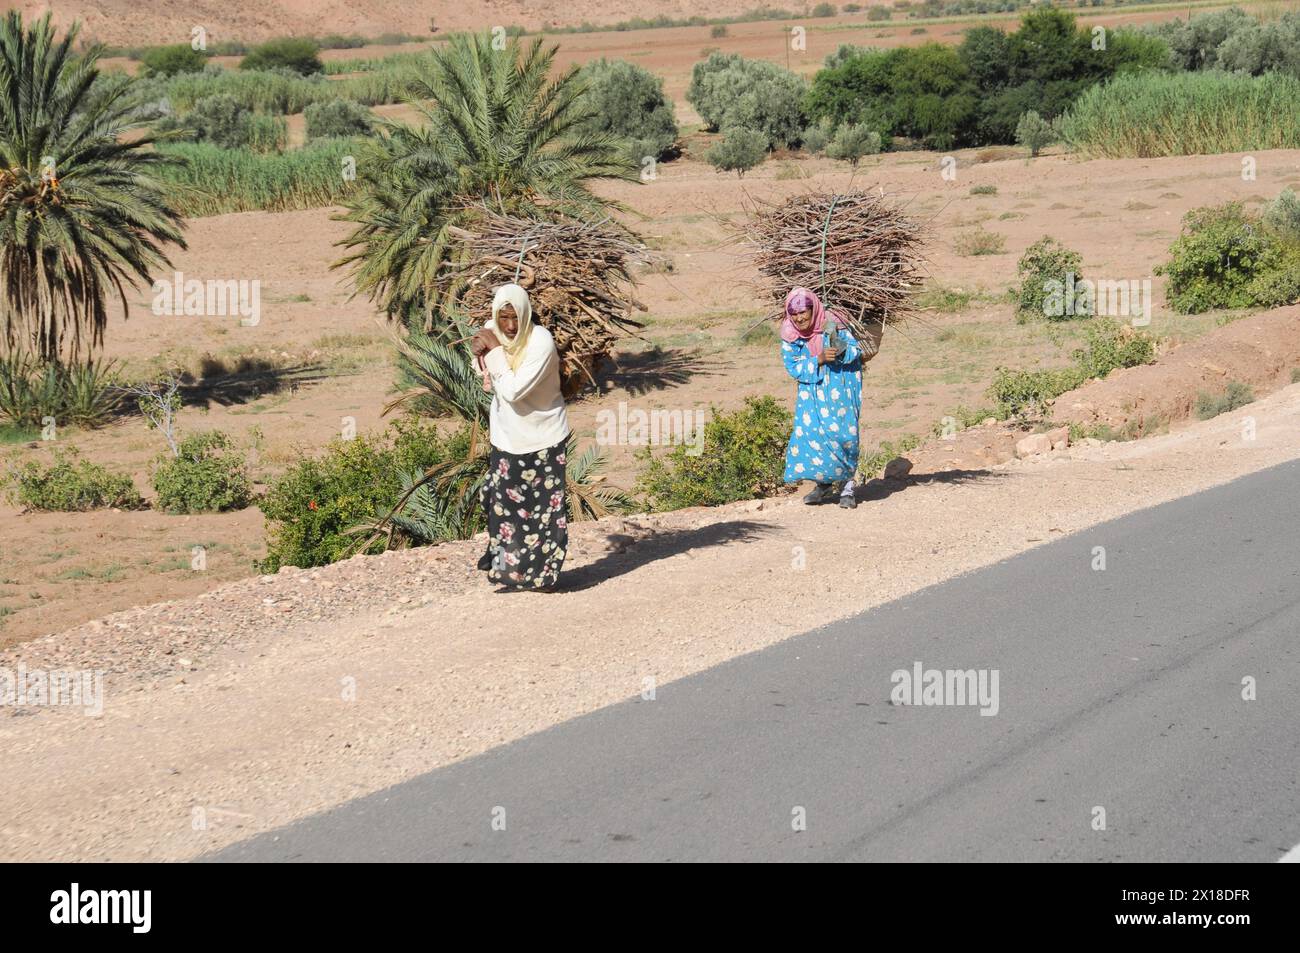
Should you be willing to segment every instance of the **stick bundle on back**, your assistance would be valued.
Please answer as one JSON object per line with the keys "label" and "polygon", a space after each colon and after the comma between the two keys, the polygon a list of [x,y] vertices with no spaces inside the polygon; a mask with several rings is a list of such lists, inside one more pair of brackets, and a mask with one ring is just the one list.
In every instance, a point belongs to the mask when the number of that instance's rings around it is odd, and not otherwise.
{"label": "stick bundle on back", "polygon": [[633,309],[646,310],[646,306],[632,296],[630,266],[645,255],[640,245],[606,225],[541,221],[491,213],[481,215],[473,225],[453,230],[453,235],[464,243],[454,268],[439,280],[444,300],[478,321],[490,313],[495,288],[514,280],[529,292],[535,319],[553,334],[561,360],[562,385],[566,399],[595,384],[596,367],[611,353],[617,337],[645,326],[632,317]]}
{"label": "stick bundle on back", "polygon": [[919,284],[923,262],[920,249],[924,235],[921,224],[903,213],[891,199],[874,192],[854,191],[842,194],[810,193],[795,196],[780,204],[762,206],[751,215],[749,240],[754,246],[752,257],[763,279],[763,290],[779,308],[789,290],[800,285],[817,293],[825,306],[843,316],[855,337],[873,352],[885,327],[902,323],[913,314],[908,299]]}

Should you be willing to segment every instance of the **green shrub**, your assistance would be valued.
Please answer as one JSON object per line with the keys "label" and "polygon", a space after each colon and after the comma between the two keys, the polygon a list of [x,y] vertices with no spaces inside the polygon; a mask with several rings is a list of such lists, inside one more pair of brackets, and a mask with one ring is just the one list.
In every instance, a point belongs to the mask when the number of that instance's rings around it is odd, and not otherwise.
{"label": "green shrub", "polygon": [[1001,418],[1018,417],[1024,419],[1045,415],[1056,397],[1082,384],[1088,377],[1077,365],[1065,368],[1041,370],[1013,370],[1003,367],[997,369],[988,393],[998,406],[997,415]]}
{"label": "green shrub", "polygon": [[998,194],[998,189],[996,185],[988,184],[978,184],[970,188],[969,195],[994,195]]}
{"label": "green shrub", "polygon": [[[1054,286],[1067,284],[1069,275],[1073,274],[1076,285],[1082,278],[1081,256],[1050,237],[1044,237],[1029,247],[1019,261],[1017,267],[1021,282],[1017,296],[1017,313],[1022,320],[1040,317],[1059,319],[1070,316],[1066,312],[1077,309],[1055,308]],[[1060,310],[1059,314],[1049,313]]]}
{"label": "green shrub", "polygon": [[1206,420],[1234,410],[1253,402],[1256,398],[1251,387],[1241,381],[1231,381],[1222,394],[1216,395],[1203,391],[1198,392],[1195,405],[1195,412],[1198,419]]}
{"label": "green shrub", "polygon": [[181,73],[196,73],[203,70],[207,61],[206,54],[195,50],[187,43],[167,46],[155,47],[145,52],[142,58],[141,75],[147,77],[169,77]]}
{"label": "green shrub", "polygon": [[879,132],[868,128],[866,124],[856,123],[844,123],[836,131],[834,136],[826,148],[827,157],[849,162],[852,167],[856,168],[861,158],[867,155],[880,154],[882,141]]}
{"label": "green shrub", "polygon": [[888,20],[892,19],[892,11],[886,7],[878,6],[873,6],[867,9],[867,21],[874,22]]}
{"label": "green shrub", "polygon": [[834,132],[833,127],[829,118],[824,118],[818,122],[808,125],[801,135],[802,148],[806,151],[814,154],[823,152],[829,143]]}
{"label": "green shrub", "polygon": [[323,72],[323,66],[319,58],[319,48],[315,41],[303,38],[284,37],[271,40],[254,48],[240,63],[240,69],[254,71],[286,70],[305,76]]}
{"label": "green shrub", "polygon": [[110,473],[105,467],[78,458],[75,450],[67,454],[60,450],[55,453],[54,462],[46,468],[33,460],[11,472],[9,496],[13,503],[30,509],[44,511],[77,512],[101,508],[140,509],[145,504],[128,475]]}
{"label": "green shrub", "polygon": [[711,37],[716,39],[726,37],[728,34],[728,30],[726,24],[716,24],[711,27],[710,34]]}
{"label": "green shrub", "polygon": [[827,18],[836,16],[837,12],[837,7],[833,4],[826,2],[815,4],[810,15],[815,18]]}
{"label": "green shrub", "polygon": [[1182,313],[1195,314],[1218,308],[1242,308],[1260,304],[1263,297],[1275,297],[1284,287],[1288,272],[1296,267],[1294,256],[1288,254],[1283,244],[1238,202],[1221,206],[1193,209],[1184,217],[1182,232],[1170,248],[1170,261],[1158,267],[1155,273],[1168,275],[1167,299],[1173,308]]}
{"label": "green shrub", "polygon": [[343,138],[367,135],[372,131],[373,122],[370,110],[358,103],[343,98],[309,104],[305,110],[306,139],[310,140],[325,137]]}
{"label": "green shrub", "polygon": [[1018,145],[1028,149],[1031,157],[1037,157],[1042,149],[1058,141],[1060,137],[1060,122],[1044,120],[1036,111],[1030,110],[1022,115],[1016,127],[1015,140]]}
{"label": "green shrub", "polygon": [[[335,440],[319,457],[305,457],[287,469],[257,503],[268,520],[268,555],[260,565],[263,572],[274,572],[284,565],[305,567],[329,564],[351,553],[358,540],[348,530],[386,515],[400,497],[403,476],[449,460],[463,458],[469,440],[464,431],[444,441],[435,426],[405,419],[395,422],[381,435],[359,435],[351,440]],[[365,552],[381,552],[385,543],[376,540]]]}
{"label": "green shrub", "polygon": [[1292,188],[1287,188],[1280,193],[1266,209],[1262,217],[1264,224],[1282,239],[1300,242],[1300,199]]}
{"label": "green shrub", "polygon": [[179,456],[165,455],[154,469],[152,483],[157,496],[157,507],[166,512],[176,514],[231,511],[245,508],[251,502],[251,488],[243,455],[236,450],[230,437],[221,431],[210,431],[188,435],[179,442]]}
{"label": "green shrub", "polygon": [[691,506],[709,506],[769,495],[782,485],[785,449],[792,429],[792,416],[770,396],[746,398],[744,408],[730,414],[713,413],[705,426],[702,453],[693,456],[686,444],[677,445],[665,454],[655,457],[647,446],[638,456],[643,464],[637,487],[653,510],[662,511]]}
{"label": "green shrub", "polygon": [[1113,369],[1139,366],[1150,363],[1155,359],[1157,342],[1153,336],[1146,332],[1108,317],[1098,317],[1089,322],[1085,330],[1086,346],[1074,353],[1076,365],[1087,378],[1105,378]]}
{"label": "green shrub", "polygon": [[726,54],[714,51],[705,61],[695,64],[686,97],[707,125],[710,131],[727,131],[739,127],[763,133],[765,147],[786,146],[798,140],[806,124],[802,106],[805,89],[804,81],[795,74],[765,60],[746,59],[737,54]]}
{"label": "green shrub", "polygon": [[184,120],[184,124],[193,130],[195,139],[225,149],[247,148],[257,153],[267,153],[282,150],[287,142],[287,123],[283,118],[255,113],[233,96],[225,93],[197,100],[193,109]]}
{"label": "green shrub", "polygon": [[744,128],[734,128],[727,132],[724,139],[711,147],[705,154],[705,158],[718,172],[736,171],[742,179],[745,172],[761,163],[767,153],[767,139],[762,133]]}
{"label": "green shrub", "polygon": [[646,156],[661,158],[674,147],[678,134],[673,105],[664,92],[662,80],[644,67],[621,60],[607,60],[603,58],[583,65],[581,74],[586,84],[584,103],[592,115],[584,125],[585,130],[596,133],[607,133],[626,141],[634,161],[639,162]]}

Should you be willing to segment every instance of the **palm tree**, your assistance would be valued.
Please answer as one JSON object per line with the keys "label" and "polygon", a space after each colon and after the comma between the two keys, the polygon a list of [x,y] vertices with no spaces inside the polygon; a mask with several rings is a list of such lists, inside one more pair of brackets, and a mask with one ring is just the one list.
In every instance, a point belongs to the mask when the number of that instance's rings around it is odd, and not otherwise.
{"label": "palm tree", "polygon": [[456,227],[473,220],[475,206],[526,216],[544,213],[587,220],[602,218],[612,204],[591,193],[589,182],[599,179],[637,180],[637,171],[613,137],[585,129],[592,115],[582,96],[585,87],[575,67],[551,77],[556,47],[544,48],[540,37],[523,47],[515,37],[500,45],[489,35],[461,34],[433,53],[411,86],[408,104],[421,115],[421,126],[384,122],[380,136],[358,157],[359,183],[340,219],[357,224],[343,244],[350,251],[336,266],[352,266],[356,290],[368,294],[390,318],[400,318],[406,325],[432,331],[438,306],[433,290],[434,279],[457,252]]}
{"label": "palm tree", "polygon": [[151,118],[132,94],[127,78],[101,77],[96,67],[100,46],[78,55],[72,49],[80,28],[75,24],[57,41],[48,14],[27,27],[18,11],[9,11],[0,22],[0,315],[8,350],[29,349],[48,362],[90,353],[102,344],[109,295],[115,295],[126,313],[126,288],[148,283],[151,270],[171,266],[162,248],[169,242],[184,248],[181,217],[165,202],[163,188],[150,171],[169,160],[148,148],[154,138],[143,129]]}

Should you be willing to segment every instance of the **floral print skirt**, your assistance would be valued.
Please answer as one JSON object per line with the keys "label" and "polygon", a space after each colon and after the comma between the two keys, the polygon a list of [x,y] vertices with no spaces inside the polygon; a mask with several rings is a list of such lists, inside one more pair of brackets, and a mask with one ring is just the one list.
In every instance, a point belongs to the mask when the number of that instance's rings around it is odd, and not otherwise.
{"label": "floral print skirt", "polygon": [[566,439],[551,447],[526,454],[512,454],[493,448],[490,456],[489,472],[482,491],[482,500],[488,523],[488,547],[492,562],[487,576],[491,582],[514,588],[538,588],[555,586],[567,551],[566,464]]}

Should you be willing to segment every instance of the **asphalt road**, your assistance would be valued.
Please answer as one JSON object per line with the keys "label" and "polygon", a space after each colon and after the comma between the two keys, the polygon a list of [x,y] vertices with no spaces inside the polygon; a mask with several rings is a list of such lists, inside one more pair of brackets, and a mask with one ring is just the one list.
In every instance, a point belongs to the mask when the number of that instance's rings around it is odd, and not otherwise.
{"label": "asphalt road", "polygon": [[[1300,467],[1294,462],[1087,531],[657,689],[654,698],[618,704],[232,847],[208,858],[228,861],[657,860],[1275,861],[1300,841]],[[985,716],[973,705],[894,705],[892,672],[925,669],[998,671],[997,714]],[[1254,679],[1256,700],[1243,700],[1245,678]],[[1095,547],[1105,547],[1105,570],[1095,570]]]}

